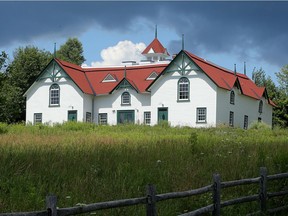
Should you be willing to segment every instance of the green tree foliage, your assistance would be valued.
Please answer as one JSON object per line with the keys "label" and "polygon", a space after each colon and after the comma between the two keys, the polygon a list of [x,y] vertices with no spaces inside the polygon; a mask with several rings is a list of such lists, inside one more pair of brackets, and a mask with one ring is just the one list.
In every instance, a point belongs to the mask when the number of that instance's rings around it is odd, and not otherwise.
{"label": "green tree foliage", "polygon": [[65,42],[67,43],[63,44],[57,52],[57,58],[58,58],[65,61],[79,65],[81,65],[85,60],[84,56],[83,55],[83,50],[82,43],[76,38],[70,38]]}
{"label": "green tree foliage", "polygon": [[281,71],[276,73],[277,78],[279,85],[280,96],[281,100],[279,100],[277,106],[278,104],[279,109],[277,111],[279,114],[281,122],[281,126],[288,127],[288,65],[285,65],[281,70]]}
{"label": "green tree foliage", "polygon": [[288,125],[288,112],[287,114],[288,106],[288,97],[287,99],[288,93],[288,67],[283,67],[285,68],[282,68],[281,72],[276,73],[277,78],[280,85],[276,86],[271,77],[266,75],[265,71],[261,68],[257,71],[253,71],[252,75],[252,79],[253,79],[256,85],[266,87],[267,92],[270,99],[277,105],[273,110],[273,126],[278,125],[282,127],[287,127]]}
{"label": "green tree foliage", "polygon": [[5,80],[0,87],[0,97],[2,101],[0,109],[0,121],[4,122],[11,123],[17,122],[25,120],[25,98],[23,95],[30,85],[34,82],[36,78],[52,58],[51,53],[46,51],[40,50],[35,47],[28,46],[24,48],[20,47],[14,53],[14,61],[10,64],[6,70],[6,76]]}

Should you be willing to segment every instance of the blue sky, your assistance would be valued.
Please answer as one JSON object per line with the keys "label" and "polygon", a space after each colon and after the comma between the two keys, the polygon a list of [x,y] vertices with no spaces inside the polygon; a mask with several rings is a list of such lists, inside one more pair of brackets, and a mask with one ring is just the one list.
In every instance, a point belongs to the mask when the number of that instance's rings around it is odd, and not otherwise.
{"label": "blue sky", "polygon": [[185,34],[185,49],[199,56],[229,69],[233,70],[236,63],[238,72],[243,72],[243,65],[245,60],[247,65],[247,75],[251,77],[251,73],[254,67],[258,69],[262,67],[276,82],[274,73],[280,71],[281,67],[288,64],[288,30],[287,26],[288,14],[288,2],[257,1],[253,2],[246,1],[242,2],[228,1],[221,2],[213,1],[209,2],[187,1],[180,2],[176,1],[126,1],[106,2],[92,1],[82,2],[72,1],[56,2],[58,1],[43,2],[39,1],[23,2],[0,2],[1,11],[0,16],[1,31],[0,36],[0,51],[6,51],[12,60],[13,52],[17,47],[31,45],[53,52],[55,41],[58,48],[70,37],[76,37],[82,42],[87,66],[94,62],[103,62],[101,51],[114,46],[113,53],[117,54],[116,49],[120,41],[130,41],[133,45],[142,44],[148,45],[154,38],[155,25],[158,25],[158,38],[167,49],[170,54],[177,53],[181,50],[181,36]]}

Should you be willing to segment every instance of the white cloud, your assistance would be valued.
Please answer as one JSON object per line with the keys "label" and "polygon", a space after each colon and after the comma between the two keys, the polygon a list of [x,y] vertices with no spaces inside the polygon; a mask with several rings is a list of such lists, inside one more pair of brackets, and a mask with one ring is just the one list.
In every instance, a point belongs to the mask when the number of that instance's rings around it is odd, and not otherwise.
{"label": "white cloud", "polygon": [[101,56],[103,60],[104,61],[98,61],[90,63],[92,67],[100,66],[113,65],[120,65],[122,61],[132,60],[138,62],[142,59],[144,59],[144,57],[141,53],[146,47],[146,45],[142,42],[134,44],[133,42],[126,40],[125,41],[121,41],[116,45],[102,50],[101,52]]}

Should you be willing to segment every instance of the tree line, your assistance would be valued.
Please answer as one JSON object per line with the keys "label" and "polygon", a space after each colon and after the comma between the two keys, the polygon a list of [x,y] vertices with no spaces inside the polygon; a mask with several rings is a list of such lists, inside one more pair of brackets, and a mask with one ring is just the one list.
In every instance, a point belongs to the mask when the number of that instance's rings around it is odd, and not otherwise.
{"label": "tree line", "polygon": [[13,54],[13,61],[9,62],[9,58],[6,52],[2,51],[0,55],[0,122],[15,123],[25,121],[26,108],[25,110],[26,99],[23,95],[33,83],[37,77],[41,72],[54,57],[55,54],[57,58],[79,65],[81,65],[85,60],[83,53],[83,47],[81,42],[76,38],[69,38],[59,49],[56,53],[51,53],[33,46],[20,47],[15,50]]}
{"label": "tree line", "polygon": [[[83,47],[81,42],[76,38],[69,38],[60,48],[56,53],[51,53],[33,46],[20,47],[14,51],[13,57],[13,61],[9,63],[9,57],[3,50],[0,55],[0,122],[13,123],[25,121],[25,99],[23,95],[26,91],[33,83],[37,77],[45,67],[53,58],[55,54],[59,59],[80,65],[85,61],[83,54]],[[273,114],[273,126],[288,127],[288,65],[286,65],[278,72],[276,74],[278,85],[275,84],[270,76],[267,76],[265,71],[261,68],[259,70],[253,71],[252,78],[256,85],[266,87],[269,98],[276,104]]]}

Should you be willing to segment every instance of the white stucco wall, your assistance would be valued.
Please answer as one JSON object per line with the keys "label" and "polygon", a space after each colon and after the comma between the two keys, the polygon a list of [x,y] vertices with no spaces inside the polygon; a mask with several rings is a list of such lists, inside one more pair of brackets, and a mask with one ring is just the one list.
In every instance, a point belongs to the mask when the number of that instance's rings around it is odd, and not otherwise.
{"label": "white stucco wall", "polygon": [[42,113],[42,123],[61,123],[68,120],[68,110],[77,110],[77,121],[83,121],[83,99],[85,97],[81,90],[76,86],[74,82],[68,79],[63,78],[57,82],[60,88],[60,106],[54,107],[49,106],[49,89],[53,82],[49,79],[39,81],[34,83],[31,87],[26,94],[26,123],[30,122],[33,123],[34,119],[34,113]]}
{"label": "white stucco wall", "polygon": [[[182,76],[177,72],[171,73],[167,73],[156,82],[151,89],[151,116],[153,125],[158,123],[158,108],[164,107],[168,107],[168,120],[171,126],[180,126],[203,127],[214,126],[216,122],[216,86],[203,72],[199,71],[191,71],[185,77],[189,78],[190,84],[190,101],[184,102],[177,101],[178,93],[178,81]],[[196,123],[196,112],[197,108],[203,108],[205,107],[207,112],[207,123]]]}
{"label": "white stucco wall", "polygon": [[224,89],[218,88],[217,92],[217,124],[225,124],[229,125],[229,115],[230,111],[234,112],[234,126],[242,128],[244,127],[244,115],[248,115],[248,127],[254,121],[258,121],[258,118],[261,118],[262,122],[264,122],[272,127],[272,106],[268,104],[267,100],[262,96],[263,106],[263,112],[261,113],[258,112],[259,108],[259,102],[261,101],[241,94],[240,90],[235,87],[233,88],[235,95],[235,104],[230,104],[230,91]]}
{"label": "white stucco wall", "polygon": [[[94,101],[95,121],[97,124],[98,120],[98,114],[101,113],[107,113],[108,124],[112,125],[116,125],[117,123],[117,111],[122,110],[134,110],[135,112],[135,123],[138,124],[143,124],[143,120],[144,112],[146,111],[150,111],[150,94],[144,93],[146,94],[137,93],[134,89],[130,88],[126,88],[128,89],[123,89],[115,90],[112,94],[99,96],[96,96]],[[129,92],[131,97],[131,105],[121,105],[121,96],[123,92]]]}

